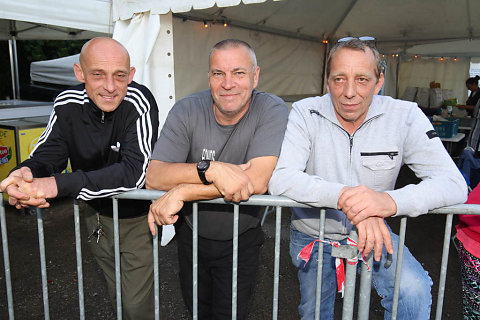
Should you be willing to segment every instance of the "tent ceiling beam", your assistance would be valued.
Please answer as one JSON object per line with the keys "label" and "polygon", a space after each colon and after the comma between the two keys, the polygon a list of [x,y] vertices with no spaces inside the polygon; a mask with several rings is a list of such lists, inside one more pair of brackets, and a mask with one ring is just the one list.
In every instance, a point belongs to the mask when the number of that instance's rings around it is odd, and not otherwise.
{"label": "tent ceiling beam", "polygon": [[60,33],[72,35],[76,35],[81,33],[85,30],[67,28],[69,29],[64,29],[50,25],[44,24],[35,23],[27,22],[23,22],[26,23],[31,24],[31,27],[24,28],[20,30],[16,27],[15,21],[10,21],[10,34],[15,35],[15,36],[21,33],[26,32],[39,28],[43,28],[55,31]]}
{"label": "tent ceiling beam", "polygon": [[332,39],[336,33],[347,17],[353,9],[356,4],[358,0],[352,0],[352,1],[344,13],[330,33],[328,37],[330,39]]}
{"label": "tent ceiling beam", "polygon": [[215,16],[200,14],[193,15],[187,14],[174,13],[173,16],[184,20],[189,20],[202,22],[203,21],[216,22],[220,23],[223,19],[227,21],[228,25],[254,31],[265,32],[270,34],[303,40],[315,42],[322,43],[323,39],[320,38],[302,34],[301,33],[291,32],[274,28],[252,24],[240,21],[232,20],[223,17],[219,18]]}

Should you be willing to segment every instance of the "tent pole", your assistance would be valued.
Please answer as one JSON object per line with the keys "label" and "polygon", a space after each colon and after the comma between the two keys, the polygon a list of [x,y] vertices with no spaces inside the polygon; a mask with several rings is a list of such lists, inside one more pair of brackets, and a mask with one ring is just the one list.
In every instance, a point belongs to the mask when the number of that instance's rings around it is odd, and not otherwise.
{"label": "tent pole", "polygon": [[399,99],[399,72],[400,60],[402,56],[400,54],[397,60],[396,69],[396,96],[393,98]]}
{"label": "tent pole", "polygon": [[10,64],[11,74],[12,85],[13,99],[20,99],[20,93],[19,89],[20,87],[19,82],[18,65],[17,52],[16,41],[16,37],[12,35],[12,39],[8,41],[9,43]]}
{"label": "tent pole", "polygon": [[324,44],[324,57],[323,66],[322,77],[322,81],[321,94],[323,95],[325,92],[325,84],[326,68],[328,49],[329,43],[325,43],[327,44]]}

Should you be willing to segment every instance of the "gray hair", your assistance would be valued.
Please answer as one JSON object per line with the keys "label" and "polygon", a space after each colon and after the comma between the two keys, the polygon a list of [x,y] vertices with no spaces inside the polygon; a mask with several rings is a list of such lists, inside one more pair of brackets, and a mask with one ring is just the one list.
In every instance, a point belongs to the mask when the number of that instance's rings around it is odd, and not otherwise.
{"label": "gray hair", "polygon": [[209,70],[210,68],[210,61],[212,54],[215,50],[223,50],[231,48],[245,47],[249,50],[251,57],[251,61],[253,65],[254,70],[257,66],[257,62],[256,55],[252,47],[246,42],[242,40],[236,39],[225,39],[215,44],[211,50],[209,56]]}
{"label": "gray hair", "polygon": [[339,42],[331,49],[328,55],[327,62],[326,70],[327,78],[329,77],[331,68],[331,62],[335,53],[339,50],[343,48],[353,49],[354,50],[366,52],[367,48],[371,50],[374,56],[375,60],[375,73],[378,80],[382,71],[381,60],[381,56],[375,46],[368,41],[361,40],[357,38],[352,39],[347,41]]}

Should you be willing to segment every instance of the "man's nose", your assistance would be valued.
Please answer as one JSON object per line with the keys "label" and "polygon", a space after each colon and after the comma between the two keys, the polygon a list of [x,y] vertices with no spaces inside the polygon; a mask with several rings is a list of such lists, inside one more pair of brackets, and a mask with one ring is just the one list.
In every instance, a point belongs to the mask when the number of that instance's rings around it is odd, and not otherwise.
{"label": "man's nose", "polygon": [[356,96],[356,86],[355,81],[353,81],[347,80],[344,87],[344,96],[350,99]]}
{"label": "man's nose", "polygon": [[227,73],[224,78],[222,82],[222,87],[225,89],[230,89],[234,87],[235,85],[234,79],[233,79],[232,75]]}
{"label": "man's nose", "polygon": [[109,91],[107,92],[111,92],[115,91],[115,81],[113,76],[109,76],[105,78],[104,85],[105,90]]}

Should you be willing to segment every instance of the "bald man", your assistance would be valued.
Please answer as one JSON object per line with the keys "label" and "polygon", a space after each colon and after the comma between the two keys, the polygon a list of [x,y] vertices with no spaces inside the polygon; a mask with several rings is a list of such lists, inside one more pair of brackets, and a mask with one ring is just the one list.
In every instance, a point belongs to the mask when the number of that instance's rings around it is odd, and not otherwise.
{"label": "bald man", "polygon": [[[49,207],[48,198],[71,197],[86,201],[87,205],[84,213],[92,251],[106,278],[111,301],[115,306],[115,263],[113,239],[112,200],[106,197],[122,192],[144,187],[147,165],[158,134],[158,109],[153,96],[147,88],[132,81],[136,69],[130,66],[129,52],[118,42],[109,38],[94,38],[83,46],[80,56],[80,64],[74,63],[75,76],[82,83],[63,92],[56,98],[49,122],[29,158],[12,171],[0,185],[0,190],[8,193],[10,204],[19,208],[27,206]],[[149,207],[149,201],[129,200],[119,200],[119,215],[123,313],[123,319],[154,319],[152,238],[149,231],[146,217]],[[73,172],[68,174],[62,174],[69,159]]]}

